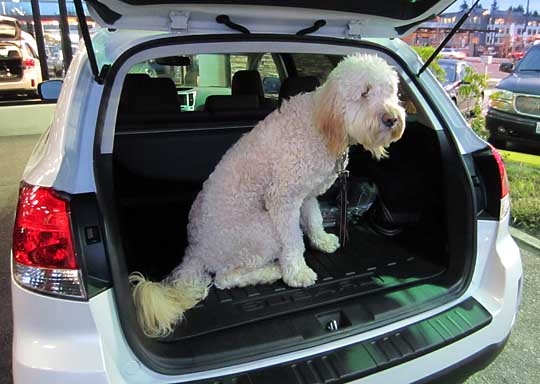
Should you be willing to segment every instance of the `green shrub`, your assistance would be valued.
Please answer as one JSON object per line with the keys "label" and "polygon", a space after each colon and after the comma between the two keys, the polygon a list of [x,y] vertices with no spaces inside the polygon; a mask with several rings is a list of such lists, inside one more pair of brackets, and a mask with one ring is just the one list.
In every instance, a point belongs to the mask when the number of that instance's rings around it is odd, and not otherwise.
{"label": "green shrub", "polygon": [[512,225],[513,225],[529,233],[534,236],[540,237],[540,167],[532,166],[524,163],[509,161],[505,161],[506,169],[508,174],[510,185],[510,193],[512,208]]}
{"label": "green shrub", "polygon": [[[411,46],[421,58],[423,62],[426,62],[430,56],[435,52],[435,48],[428,46]],[[443,68],[439,65],[437,60],[442,57],[438,54],[436,58],[430,65],[429,68],[436,77],[442,82],[445,78],[445,72]]]}

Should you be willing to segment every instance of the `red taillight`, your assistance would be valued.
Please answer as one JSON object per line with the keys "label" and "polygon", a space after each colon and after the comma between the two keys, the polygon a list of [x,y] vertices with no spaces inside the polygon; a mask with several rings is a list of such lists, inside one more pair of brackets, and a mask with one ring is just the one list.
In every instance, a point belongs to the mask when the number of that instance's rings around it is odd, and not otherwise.
{"label": "red taillight", "polygon": [[505,197],[509,194],[509,183],[508,178],[502,157],[498,151],[492,146],[491,145],[491,149],[494,157],[497,163],[499,171],[501,186],[501,195],[500,197],[501,199]]}
{"label": "red taillight", "polygon": [[32,58],[28,58],[24,60],[23,63],[24,68],[27,69],[34,68],[35,66],[35,60]]}
{"label": "red taillight", "polygon": [[16,262],[27,266],[44,268],[78,269],[73,244],[70,223],[68,202],[59,197],[52,189],[24,184],[21,189],[14,228],[13,239],[13,253]]}

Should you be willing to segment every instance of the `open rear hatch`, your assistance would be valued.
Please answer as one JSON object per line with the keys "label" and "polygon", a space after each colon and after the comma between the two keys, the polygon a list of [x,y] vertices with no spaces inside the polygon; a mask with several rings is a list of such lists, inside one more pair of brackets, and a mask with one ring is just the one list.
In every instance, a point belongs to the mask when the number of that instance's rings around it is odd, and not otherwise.
{"label": "open rear hatch", "polygon": [[[272,285],[223,290],[213,288],[208,298],[186,313],[186,318],[170,337],[162,339],[147,339],[137,325],[127,282],[128,272],[139,270],[157,281],[175,266],[186,245],[185,230],[189,208],[204,179],[190,184],[185,181],[169,180],[156,181],[156,172],[146,167],[158,166],[162,171],[169,164],[186,164],[207,154],[219,158],[248,126],[228,126],[200,121],[196,130],[176,121],[160,126],[141,126],[128,133],[116,127],[114,151],[96,158],[96,178],[101,208],[108,226],[109,254],[118,268],[114,273],[115,293],[124,330],[132,348],[147,366],[164,373],[175,374],[230,365],[302,349],[359,333],[432,308],[464,287],[474,255],[474,206],[470,182],[461,157],[448,133],[417,123],[411,124],[407,136],[394,146],[394,151],[402,151],[404,158],[392,152],[393,166],[373,170],[373,178],[383,175],[377,185],[401,197],[397,203],[417,199],[425,204],[427,214],[432,216],[418,227],[398,235],[374,230],[374,226],[359,224],[351,228],[351,241],[347,248],[332,255],[326,255],[310,250],[306,252],[306,261],[320,275],[317,284],[306,289],[292,289],[279,282]],[[215,21],[217,16],[224,15],[250,32],[270,34],[294,34],[322,19],[326,22],[313,32],[321,36],[342,37],[392,37],[404,35],[421,22],[443,11],[452,1],[392,1],[382,4],[375,2],[316,2],[294,1],[278,6],[269,1],[189,1],[145,1],[91,0],[86,2],[94,18],[104,27],[152,30],[185,34],[213,34],[236,33],[231,27]],[[352,156],[349,168],[353,176],[363,177],[366,163],[365,155]],[[405,211],[400,220],[415,220]],[[142,159],[144,171],[133,169]],[[133,158],[124,157],[122,150],[137,155]],[[376,217],[384,216],[385,207],[380,207]],[[213,151],[200,151],[212,142]],[[105,85],[112,84],[112,79],[105,77]],[[187,158],[168,158],[165,154]],[[425,189],[420,195],[417,188]]]}
{"label": "open rear hatch", "polygon": [[103,26],[117,28],[188,32],[202,30],[227,31],[226,27],[220,26],[216,30],[215,21],[217,15],[226,14],[236,23],[246,26],[249,31],[260,33],[292,33],[312,25],[315,20],[324,19],[327,25],[319,32],[323,35],[375,37],[396,37],[405,35],[422,22],[434,17],[448,7],[455,0],[393,0],[382,2],[373,0],[356,2],[344,0],[334,1],[317,1],[295,0],[283,2],[268,0],[241,0],[237,1],[225,0],[192,0],[188,1],[172,0],[87,0],[88,7],[94,18]]}
{"label": "open rear hatch", "polygon": [[22,78],[23,74],[23,65],[22,54],[20,49],[15,43],[0,42],[0,82],[7,82],[18,81]]}

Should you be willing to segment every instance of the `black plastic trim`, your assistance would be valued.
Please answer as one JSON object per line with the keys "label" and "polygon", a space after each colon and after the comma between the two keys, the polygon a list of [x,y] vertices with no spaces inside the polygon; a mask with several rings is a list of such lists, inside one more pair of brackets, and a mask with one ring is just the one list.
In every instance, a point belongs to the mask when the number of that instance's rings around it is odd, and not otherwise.
{"label": "black plastic trim", "polygon": [[174,4],[180,5],[187,4],[216,4],[219,6],[223,6],[227,4],[251,6],[264,6],[317,9],[344,12],[350,12],[362,15],[373,15],[402,20],[409,20],[417,17],[431,8],[439,0],[420,1],[398,0],[382,2],[380,1],[363,1],[357,2],[346,0],[340,0],[328,1],[320,0],[307,2],[306,0],[292,0],[277,3],[273,0],[192,0],[188,1],[172,0],[121,0],[125,3],[135,6],[145,5]]}
{"label": "black plastic trim", "polygon": [[112,286],[112,279],[105,247],[102,226],[102,219],[100,215],[95,193],[86,193],[84,194],[76,194],[70,196],[70,210],[74,240],[84,279],[85,286],[88,298],[93,297]]}
{"label": "black plastic trim", "polygon": [[326,21],[322,19],[315,21],[313,25],[312,26],[301,30],[296,33],[296,35],[301,36],[305,35],[310,34],[317,31],[318,30],[322,27],[326,25]]}
{"label": "black plastic trim", "polygon": [[[427,354],[448,345],[473,333],[488,325],[492,321],[492,317],[486,309],[473,298],[469,298],[462,303],[439,314],[389,333],[361,342],[350,345],[322,354],[282,364],[246,372],[238,375],[214,378],[195,382],[198,384],[231,383],[271,383],[294,384],[338,383],[349,382],[403,363]],[[503,348],[504,344],[493,352],[487,348],[489,357],[493,357]],[[455,369],[460,368],[471,359],[466,357],[463,363],[451,367]],[[469,374],[475,370],[475,366],[471,365],[468,370]],[[448,369],[441,371],[441,376],[448,373]],[[478,370],[485,366],[480,365]]]}
{"label": "black plastic trim", "polygon": [[422,19],[415,22],[395,27],[396,32],[400,35],[404,34],[408,31],[427,21],[434,19],[436,17],[435,13],[430,15]]}
{"label": "black plastic trim", "polygon": [[[357,48],[366,48],[386,54],[393,58],[407,74],[423,96],[445,130],[439,134],[445,145],[447,156],[442,159],[454,158],[450,173],[468,186],[466,199],[470,205],[470,214],[462,213],[468,217],[466,225],[457,230],[461,233],[467,233],[454,241],[458,241],[462,254],[467,255],[468,267],[467,274],[459,279],[447,293],[444,302],[456,299],[464,292],[472,277],[472,270],[469,266],[474,265],[476,254],[476,222],[472,183],[461,156],[453,135],[447,133],[450,129],[431,97],[423,87],[419,86],[418,79],[401,57],[377,44],[368,42],[308,36],[251,34],[243,35],[216,35],[168,37],[145,42],[128,49],[113,63],[104,82],[104,87],[97,120],[94,144],[94,170],[98,202],[104,217],[104,235],[110,257],[111,270],[115,286],[114,293],[116,303],[121,314],[120,319],[126,340],[139,359],[152,370],[167,374],[178,374],[181,369],[177,360],[174,366],[163,362],[151,349],[159,347],[159,342],[143,335],[137,323],[133,303],[129,299],[131,292],[127,277],[128,273],[126,264],[120,256],[123,252],[122,245],[122,236],[118,228],[118,221],[114,201],[108,197],[113,195],[112,154],[101,154],[101,140],[103,136],[104,121],[114,80],[119,70],[126,61],[135,54],[148,49],[163,46],[198,43],[254,41],[289,42],[324,44]],[[424,312],[444,303],[438,301],[432,302],[423,309]],[[202,369],[207,367],[198,366],[192,369]],[[447,196],[447,200],[453,196]]]}
{"label": "black plastic trim", "polygon": [[499,343],[492,344],[466,359],[432,375],[412,384],[453,384],[462,383],[473,374],[484,369],[495,360],[504,348],[508,341],[510,335],[509,335]]}
{"label": "black plastic trim", "polygon": [[224,24],[225,25],[233,30],[235,30],[245,34],[250,34],[251,32],[245,27],[239,24],[235,23],[231,21],[229,16],[227,15],[218,15],[216,18],[216,22],[220,24]]}
{"label": "black plastic trim", "polygon": [[104,21],[108,24],[113,24],[122,17],[122,15],[112,10],[108,7],[102,3],[96,0],[85,0],[88,6],[95,10],[95,11],[101,18]]}

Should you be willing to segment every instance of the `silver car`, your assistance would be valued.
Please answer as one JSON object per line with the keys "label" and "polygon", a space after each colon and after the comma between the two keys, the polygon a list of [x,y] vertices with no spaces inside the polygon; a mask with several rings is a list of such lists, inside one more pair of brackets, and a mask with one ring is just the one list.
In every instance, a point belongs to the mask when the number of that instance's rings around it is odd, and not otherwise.
{"label": "silver car", "polygon": [[[519,249],[508,233],[510,210],[508,182],[501,156],[473,132],[442,87],[429,71],[418,74],[422,64],[418,56],[400,39],[423,20],[446,9],[452,1],[408,2],[347,2],[265,1],[205,2],[100,0],[86,3],[94,19],[103,26],[90,41],[84,18],[79,19],[86,49],[81,46],[66,75],[53,122],[36,147],[24,172],[15,224],[12,257],[12,286],[14,322],[13,371],[14,383],[334,383],[422,383],[461,379],[484,367],[505,345],[518,313],[523,275]],[[389,159],[376,161],[358,145],[349,155],[349,242],[343,249],[329,256],[308,248],[304,258],[320,277],[314,286],[294,290],[281,282],[222,291],[213,287],[207,299],[187,312],[184,321],[166,338],[148,338],[138,325],[127,274],[136,270],[157,281],[181,261],[187,241],[186,228],[190,207],[201,186],[227,149],[261,120],[277,112],[284,99],[316,88],[344,56],[356,53],[376,54],[394,66],[400,77],[400,96],[408,115],[404,138],[388,147]],[[337,230],[330,217],[339,193],[332,191],[319,199],[328,210],[327,231]],[[54,100],[58,81],[41,84],[42,97]],[[281,84],[279,95],[261,84],[264,77],[278,77]],[[142,73],[145,63],[166,63],[171,69]]]}

